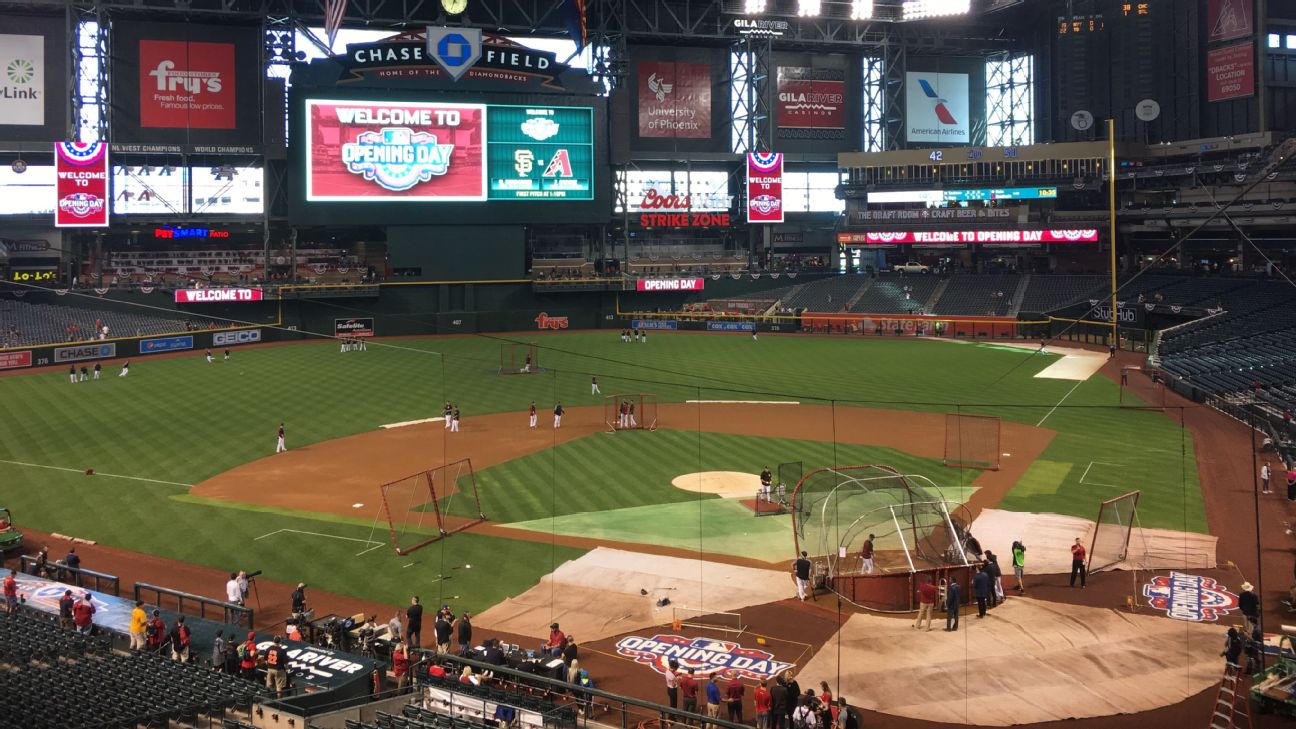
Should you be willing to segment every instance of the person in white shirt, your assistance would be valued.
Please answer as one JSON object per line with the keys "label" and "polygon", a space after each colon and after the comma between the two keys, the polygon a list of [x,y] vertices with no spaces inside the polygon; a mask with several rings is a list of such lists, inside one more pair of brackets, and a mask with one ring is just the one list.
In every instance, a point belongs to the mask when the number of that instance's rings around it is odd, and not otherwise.
{"label": "person in white shirt", "polygon": [[1270,483],[1271,471],[1269,462],[1265,462],[1260,472],[1260,477],[1263,494],[1271,494]]}
{"label": "person in white shirt", "polygon": [[238,605],[243,605],[243,595],[238,580],[238,575],[235,573],[231,573],[230,578],[226,585],[226,594],[227,602]]}

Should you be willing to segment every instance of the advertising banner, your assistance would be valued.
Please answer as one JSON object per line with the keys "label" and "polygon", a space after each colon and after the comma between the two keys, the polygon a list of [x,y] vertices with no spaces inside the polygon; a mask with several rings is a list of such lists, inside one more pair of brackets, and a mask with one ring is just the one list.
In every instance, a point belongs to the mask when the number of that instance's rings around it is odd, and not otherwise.
{"label": "advertising banner", "polygon": [[1076,229],[1072,230],[992,230],[970,231],[909,231],[887,232],[837,233],[839,245],[943,244],[988,243],[1096,243],[1100,239],[1097,229]]}
{"label": "advertising banner", "polygon": [[711,137],[712,122],[711,117],[712,95],[711,64],[653,60],[637,61],[638,95],[638,122],[639,136],[643,138],[668,138],[707,139]]}
{"label": "advertising banner", "polygon": [[109,223],[109,164],[107,143],[101,142],[84,143],[64,142],[55,145],[56,179],[55,227],[107,227]]}
{"label": "advertising banner", "polygon": [[0,34],[0,66],[4,75],[0,79],[0,117],[5,125],[24,126],[45,126],[45,114],[46,73],[45,68],[45,37],[41,35]]}
{"label": "advertising banner", "polygon": [[632,322],[632,328],[644,330],[678,330],[678,320],[652,320],[634,319]]}
{"label": "advertising banner", "polygon": [[56,16],[25,16],[6,11],[0,35],[0,138],[10,142],[45,142],[62,138],[66,133],[66,110],[71,96],[66,88],[69,57],[66,39],[66,20],[61,12]]}
{"label": "advertising banner", "polygon": [[1208,50],[1206,68],[1207,80],[1207,96],[1209,103],[1253,96],[1255,92],[1254,48],[1252,41]]}
{"label": "advertising banner", "polygon": [[370,337],[374,337],[374,317],[364,318],[335,319],[335,336]]}
{"label": "advertising banner", "polygon": [[62,363],[86,360],[109,358],[116,356],[116,343],[101,343],[54,348],[53,362]]}
{"label": "advertising banner", "polygon": [[142,22],[113,27],[113,117],[114,142],[174,143],[183,145],[255,143],[260,140],[259,110],[261,42],[259,29],[253,26],[215,25]]}
{"label": "advertising banner", "polygon": [[783,190],[783,157],[781,153],[748,153],[747,158],[747,217],[749,223],[784,223]]}
{"label": "advertising banner", "polygon": [[704,289],[705,282],[703,278],[683,278],[679,279],[641,279],[636,281],[636,290],[642,292],[665,291],[699,291]]}
{"label": "advertising banner", "polygon": [[844,139],[846,125],[845,96],[845,70],[834,68],[815,68],[800,66],[779,66],[777,86],[777,120],[779,137],[791,139]]}
{"label": "advertising banner", "polygon": [[396,103],[310,99],[305,101],[307,131],[306,150],[306,200],[311,201],[363,201],[376,199],[417,202],[484,201],[487,195],[487,178],[483,155],[485,143],[485,105],[429,102],[404,102]]}
{"label": "advertising banner", "polygon": [[707,331],[736,332],[751,332],[755,331],[756,326],[754,322],[731,322],[707,321]]}
{"label": "advertising banner", "polygon": [[970,143],[969,75],[956,73],[906,72],[906,139],[911,142]]}
{"label": "advertising banner", "polygon": [[175,291],[175,303],[238,303],[262,301],[265,293],[260,289],[238,288],[221,288],[219,289],[181,289]]}
{"label": "advertising banner", "polygon": [[140,341],[140,354],[144,355],[172,351],[193,350],[193,335],[185,335],[177,336],[147,339]]}
{"label": "advertising banner", "polygon": [[259,329],[241,330],[229,332],[218,332],[213,335],[213,347],[221,347],[259,342],[262,340],[262,331]]}
{"label": "advertising banner", "polygon": [[1208,42],[1226,41],[1251,35],[1253,31],[1253,0],[1208,0],[1206,21],[1209,27]]}
{"label": "advertising banner", "polygon": [[32,352],[28,349],[27,351],[9,352],[0,352],[0,370],[30,367],[32,363]]}

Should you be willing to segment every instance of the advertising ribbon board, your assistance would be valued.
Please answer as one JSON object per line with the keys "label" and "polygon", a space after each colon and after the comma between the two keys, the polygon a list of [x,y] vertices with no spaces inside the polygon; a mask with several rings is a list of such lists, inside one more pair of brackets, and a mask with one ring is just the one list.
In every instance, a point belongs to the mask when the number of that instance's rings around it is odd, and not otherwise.
{"label": "advertising ribbon board", "polygon": [[707,331],[734,332],[750,332],[755,331],[756,326],[754,322],[727,322],[707,321]]}
{"label": "advertising ribbon board", "polygon": [[680,279],[641,279],[636,281],[636,290],[642,292],[649,292],[660,291],[664,292],[675,291],[699,291],[704,289],[705,283],[704,278],[682,278]]}
{"label": "advertising ribbon board", "polygon": [[643,330],[678,330],[678,320],[655,320],[633,319],[631,328]]}
{"label": "advertising ribbon board", "polygon": [[189,335],[177,336],[147,339],[140,341],[140,354],[143,355],[173,351],[193,350],[193,336]]}
{"label": "advertising ribbon board", "polygon": [[0,370],[30,367],[32,363],[32,353],[29,349],[25,351],[11,352],[0,352]]}
{"label": "advertising ribbon board", "polygon": [[55,144],[56,181],[55,227],[107,227],[109,223],[109,184],[110,174],[107,142],[80,143],[76,141]]}
{"label": "advertising ribbon board", "polygon": [[175,291],[175,303],[238,303],[262,301],[265,293],[260,289],[232,288],[224,288],[222,289],[181,289]]}
{"label": "advertising ribbon board", "polygon": [[375,329],[374,318],[368,317],[365,318],[335,319],[335,336],[369,337],[373,337]]}
{"label": "advertising ribbon board", "polygon": [[1100,239],[1097,229],[1077,229],[1073,230],[991,230],[969,231],[910,231],[847,233],[838,233],[838,241],[840,245],[914,244],[918,245],[931,244],[1003,243],[1095,243]]}
{"label": "advertising ribbon board", "polygon": [[784,223],[784,211],[782,190],[783,180],[783,155],[779,153],[749,153],[747,157],[747,215],[749,223]]}

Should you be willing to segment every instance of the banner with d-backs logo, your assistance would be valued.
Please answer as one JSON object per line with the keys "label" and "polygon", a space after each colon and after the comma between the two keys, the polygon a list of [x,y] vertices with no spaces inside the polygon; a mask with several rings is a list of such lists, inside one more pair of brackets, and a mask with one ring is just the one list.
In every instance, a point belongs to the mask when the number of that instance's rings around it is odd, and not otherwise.
{"label": "banner with d-backs logo", "polygon": [[649,667],[663,675],[671,672],[670,662],[673,658],[683,670],[693,669],[696,677],[701,680],[714,675],[718,679],[735,678],[753,680],[769,680],[791,667],[792,663],[775,660],[772,654],[764,650],[745,648],[736,643],[705,638],[692,638],[658,634],[650,638],[635,636],[623,637],[616,645],[617,653]]}
{"label": "banner with d-backs logo", "polygon": [[675,138],[710,139],[712,126],[711,116],[712,98],[711,67],[710,63],[694,63],[657,60],[637,61],[638,93],[638,134],[644,138]]}
{"label": "banner with d-backs logo", "polygon": [[782,195],[783,173],[783,157],[781,153],[749,153],[747,157],[747,217],[749,223],[784,223],[784,209]]}
{"label": "banner with d-backs logo", "polygon": [[335,319],[335,336],[374,337],[374,318],[369,317],[367,318]]}
{"label": "banner with d-backs logo", "polygon": [[485,105],[435,102],[383,102],[306,99],[305,104],[306,126],[306,200],[311,201],[363,201],[381,198],[404,201],[484,201],[487,196],[487,178],[484,160],[485,132]]}
{"label": "banner with d-backs logo", "polygon": [[55,227],[107,227],[109,223],[109,175],[108,144],[104,142],[81,143],[75,142],[63,142],[55,145],[56,183]]}

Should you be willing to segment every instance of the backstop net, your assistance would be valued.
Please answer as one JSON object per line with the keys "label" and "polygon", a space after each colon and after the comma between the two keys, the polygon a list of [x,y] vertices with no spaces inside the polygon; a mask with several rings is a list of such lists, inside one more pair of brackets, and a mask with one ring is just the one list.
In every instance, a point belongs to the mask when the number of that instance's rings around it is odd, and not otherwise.
{"label": "backstop net", "polygon": [[911,572],[927,568],[969,564],[962,545],[963,526],[951,516],[950,509],[956,506],[947,501],[938,487],[926,477],[901,474],[889,465],[870,465],[815,469],[804,476],[796,487],[791,500],[797,553],[805,550],[829,578],[863,573],[861,549],[871,534],[874,551],[874,573]]}
{"label": "backstop net", "polygon": [[1087,571],[1092,573],[1113,567],[1126,559],[1129,551],[1131,537],[1136,520],[1137,505],[1140,495],[1140,491],[1134,491],[1103,501],[1100,506],[1088,555]]}
{"label": "backstop net", "polygon": [[944,464],[951,467],[996,470],[1000,468],[1001,440],[1001,421],[1000,417],[949,413],[946,415],[945,430]]}
{"label": "backstop net", "polygon": [[[429,470],[422,471],[380,486],[384,514],[387,519],[393,545],[397,553],[403,555],[484,521],[474,473],[470,459],[464,459]],[[470,517],[450,516],[455,512],[474,514]]]}
{"label": "backstop net", "polygon": [[531,374],[539,371],[538,347],[535,343],[501,342],[500,347],[499,374]]}
{"label": "backstop net", "polygon": [[642,393],[609,395],[604,397],[604,422],[611,432],[630,430],[655,430],[657,425],[657,398],[655,394]]}

